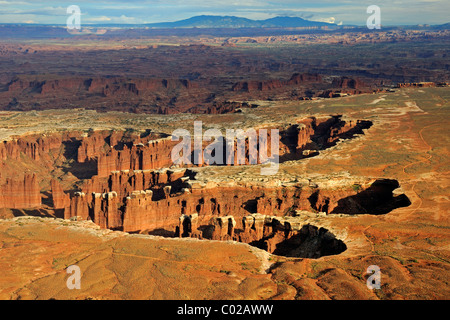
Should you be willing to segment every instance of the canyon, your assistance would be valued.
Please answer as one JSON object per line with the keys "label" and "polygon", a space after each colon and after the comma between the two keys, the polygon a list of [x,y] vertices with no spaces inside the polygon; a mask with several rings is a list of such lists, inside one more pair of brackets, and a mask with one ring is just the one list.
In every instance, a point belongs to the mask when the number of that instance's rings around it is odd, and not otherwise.
{"label": "canyon", "polygon": [[[1,110],[45,110],[56,104],[61,108],[68,108],[81,107],[100,111],[113,110],[136,113],[172,114],[182,112],[212,114],[234,112],[239,108],[251,107],[246,100],[271,96],[274,99],[284,99],[295,96],[299,99],[310,99],[314,97],[330,98],[345,94],[355,94],[368,93],[381,90],[373,88],[373,84],[368,85],[357,78],[342,77],[331,82],[324,81],[319,74],[295,73],[287,80],[278,79],[261,81],[253,80],[233,83],[230,88],[226,83],[219,82],[212,79],[196,79],[192,80],[180,78],[167,79],[155,78],[129,78],[110,76],[91,78],[72,77],[68,78],[38,78],[31,80],[29,76],[25,77],[15,77],[0,87]],[[216,93],[211,97],[211,91]]]}
{"label": "canyon", "polygon": [[[423,82],[448,83],[448,66],[446,62],[446,48],[442,44],[448,36],[448,30],[410,43],[399,41],[394,45],[383,43],[382,38],[415,37],[419,35],[411,31],[395,31],[370,34],[344,33],[342,41],[334,42],[334,37],[326,34],[261,37],[257,37],[255,46],[245,45],[248,38],[172,37],[148,37],[143,41],[133,38],[123,39],[118,43],[115,38],[79,38],[44,40],[31,40],[27,42],[0,42],[0,110],[18,111],[84,108],[100,112],[115,111],[143,114],[176,114],[181,113],[216,114],[231,113],[251,105],[257,105],[256,101],[284,101],[332,98],[348,95],[388,92],[399,83],[418,83]],[[343,45],[354,41],[363,43],[370,42],[370,49],[365,45]],[[299,41],[312,42],[309,46],[288,45]],[[424,42],[430,52],[422,53],[423,46],[420,40]],[[234,47],[218,46],[217,43],[232,43]],[[323,41],[333,41],[323,50]],[[271,47],[279,42],[284,45]],[[104,57],[99,62],[98,56]]]}
{"label": "canyon", "polygon": [[[177,142],[165,134],[159,134],[147,129],[143,132],[126,132],[102,130],[85,132],[78,131],[16,137],[0,145],[2,172],[8,172],[11,160],[19,161],[23,156],[33,162],[51,167],[57,152],[72,160],[71,167],[82,166],[83,172],[74,183],[66,191],[56,177],[51,178],[47,191],[40,188],[49,174],[40,176],[24,174],[23,182],[4,177],[5,183],[0,190],[0,208],[29,209],[40,209],[42,204],[41,191],[47,194],[47,209],[52,208],[57,215],[66,219],[91,220],[102,228],[135,233],[163,235],[169,237],[192,237],[200,239],[227,240],[249,243],[272,252],[284,252],[292,255],[294,251],[305,257],[319,257],[323,250],[327,255],[344,251],[345,244],[325,229],[294,222],[295,227],[288,222],[280,220],[290,216],[295,218],[297,210],[330,214],[385,214],[396,208],[410,205],[409,199],[403,194],[394,196],[393,191],[400,187],[396,180],[363,181],[364,187],[359,184],[342,185],[338,188],[321,188],[314,184],[301,182],[272,182],[265,185],[250,185],[232,181],[228,183],[201,182],[196,180],[195,164],[184,167],[173,166],[171,152]],[[322,151],[336,145],[341,140],[351,139],[356,135],[361,135],[372,126],[372,121],[347,119],[340,115],[330,117],[298,119],[295,124],[279,128],[279,158],[281,163],[316,156]],[[233,165],[239,165],[237,145],[233,144]],[[249,136],[245,142],[246,157],[243,165],[249,165]],[[208,145],[204,140],[201,152],[204,153]],[[188,156],[194,162],[194,152]],[[289,248],[290,244],[301,249]]]}
{"label": "canyon", "polygon": [[[448,26],[387,27],[369,31],[356,28],[332,30],[268,29],[155,29],[89,28],[75,36],[58,27],[0,25],[0,127],[0,288],[0,299],[73,299],[82,300],[111,299],[186,300],[190,299],[325,300],[385,300],[446,299],[450,294],[449,208],[448,193],[449,81]],[[68,266],[79,265],[82,275],[80,291],[67,289]],[[245,131],[244,139],[208,140],[206,132],[226,133],[228,129]],[[378,266],[381,273],[380,289],[369,289],[370,266]],[[263,174],[272,165],[266,159],[278,159],[276,170]],[[195,124],[201,122],[203,134],[199,144]],[[186,135],[190,150],[178,148]],[[174,154],[190,161],[173,163]],[[278,142],[278,157],[274,151],[273,140]]]}
{"label": "canyon", "polygon": [[[443,118],[438,112],[447,88],[422,87],[423,93],[409,86],[390,94],[361,95],[318,101],[305,101],[280,106],[261,103],[257,108],[242,108],[243,112],[208,115],[173,115],[170,122],[163,122],[163,115],[147,120],[130,115],[107,113],[52,111],[0,113],[2,125],[0,195],[0,235],[2,242],[0,263],[7,273],[8,285],[3,281],[1,296],[9,299],[116,298],[139,297],[180,298],[187,297],[279,299],[392,299],[422,297],[434,298],[447,295],[441,279],[445,279],[445,228],[436,225],[437,221],[445,221],[445,204],[441,186],[446,186],[442,149],[433,149],[430,154],[436,161],[430,167],[423,160],[428,151],[419,133],[434,147],[440,144],[428,134],[446,130],[432,123]],[[181,126],[191,131],[193,121],[203,121],[205,129],[239,127],[256,130],[278,128],[280,133],[280,165],[278,173],[270,178],[259,173],[264,164],[171,166],[170,160],[171,132]],[[84,269],[83,283],[90,289],[78,292],[56,289],[65,285],[65,266],[75,263]],[[367,265],[381,265],[383,274],[381,291],[370,291],[365,286]],[[132,278],[157,291],[136,291],[136,285],[124,269],[143,272]],[[172,277],[160,276],[158,269],[189,286],[195,284],[190,290],[172,290]],[[422,99],[429,91],[434,103],[425,104]],[[347,108],[333,105],[346,100]],[[321,110],[311,117],[310,107]],[[418,107],[411,108],[411,99],[416,99]],[[217,126],[216,120],[227,123],[227,127]],[[258,116],[258,121],[241,122]],[[133,284],[123,287],[116,283],[120,282]],[[427,173],[417,179],[417,172]],[[8,132],[23,132],[19,136]],[[431,168],[440,174],[429,173]],[[132,122],[136,129],[128,129]],[[268,121],[276,117],[281,121]]]}

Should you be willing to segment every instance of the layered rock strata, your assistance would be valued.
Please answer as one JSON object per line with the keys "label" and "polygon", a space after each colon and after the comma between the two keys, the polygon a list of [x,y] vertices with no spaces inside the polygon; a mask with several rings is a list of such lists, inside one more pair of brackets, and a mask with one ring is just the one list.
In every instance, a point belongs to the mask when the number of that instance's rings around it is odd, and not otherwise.
{"label": "layered rock strata", "polygon": [[41,198],[40,189],[37,178],[36,174],[28,174],[23,177],[23,179],[15,179],[7,178],[4,185],[0,186],[0,208],[24,209],[40,207],[42,203]]}

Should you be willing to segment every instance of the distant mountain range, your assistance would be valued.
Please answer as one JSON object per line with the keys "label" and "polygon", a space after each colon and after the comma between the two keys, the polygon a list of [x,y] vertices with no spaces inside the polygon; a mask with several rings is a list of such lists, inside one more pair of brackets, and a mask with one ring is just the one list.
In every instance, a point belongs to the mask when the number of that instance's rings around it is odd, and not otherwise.
{"label": "distant mountain range", "polygon": [[[224,16],[202,15],[179,21],[144,24],[129,24],[107,23],[86,24],[82,22],[82,32],[78,35],[92,35],[132,37],[137,36],[189,36],[208,35],[220,37],[229,37],[283,35],[306,33],[320,33],[338,30],[356,32],[373,32],[365,26],[345,25],[307,20],[299,17],[278,17],[262,20],[255,20],[233,16]],[[66,24],[0,23],[0,39],[13,38],[38,38],[71,37],[74,35],[66,31]],[[405,30],[450,30],[450,22],[439,25],[433,25],[383,26],[381,31]]]}
{"label": "distant mountain range", "polygon": [[188,19],[172,22],[168,22],[145,24],[145,26],[152,28],[285,28],[308,27],[336,26],[336,24],[323,22],[312,21],[297,17],[277,17],[264,20],[255,20],[233,16],[222,16],[203,15],[199,16],[195,16]]}

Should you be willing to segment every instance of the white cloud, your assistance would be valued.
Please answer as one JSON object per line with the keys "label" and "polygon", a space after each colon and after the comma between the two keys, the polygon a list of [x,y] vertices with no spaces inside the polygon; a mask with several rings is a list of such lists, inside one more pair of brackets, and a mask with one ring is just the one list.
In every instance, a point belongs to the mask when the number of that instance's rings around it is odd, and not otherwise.
{"label": "white cloud", "polygon": [[111,18],[106,16],[99,16],[95,17],[83,17],[83,21],[94,22],[100,22],[111,21]]}
{"label": "white cloud", "polygon": [[311,20],[319,22],[334,23],[335,23],[336,19],[334,17],[331,17],[327,18],[312,18]]}

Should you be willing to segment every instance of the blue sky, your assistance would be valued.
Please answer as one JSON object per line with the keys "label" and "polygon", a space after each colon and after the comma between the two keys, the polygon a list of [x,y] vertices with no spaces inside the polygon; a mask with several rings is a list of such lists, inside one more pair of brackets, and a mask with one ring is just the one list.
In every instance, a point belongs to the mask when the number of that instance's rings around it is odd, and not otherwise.
{"label": "blue sky", "polygon": [[322,0],[311,1],[293,0],[270,1],[262,0],[230,0],[226,1],[210,0],[164,0],[98,1],[77,0],[67,1],[37,0],[0,0],[0,23],[34,23],[65,24],[68,16],[66,12],[67,7],[71,5],[78,5],[81,9],[82,15],[81,24],[104,23],[149,23],[181,20],[197,15],[231,15],[253,19],[265,19],[277,16],[295,16],[318,21],[333,21],[337,23],[341,21],[345,24],[365,25],[368,15],[365,9],[370,5],[378,5],[381,9],[381,21],[383,25],[443,24],[449,22],[450,0],[346,0],[342,1]]}

